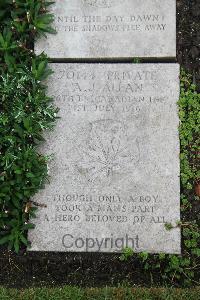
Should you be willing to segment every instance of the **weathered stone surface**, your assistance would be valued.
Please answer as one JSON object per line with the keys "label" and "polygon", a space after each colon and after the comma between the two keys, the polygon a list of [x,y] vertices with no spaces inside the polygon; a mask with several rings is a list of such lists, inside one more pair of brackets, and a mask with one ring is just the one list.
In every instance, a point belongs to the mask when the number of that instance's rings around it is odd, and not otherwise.
{"label": "weathered stone surface", "polygon": [[42,147],[41,151],[49,155],[54,153],[54,157],[49,165],[50,183],[35,196],[34,200],[48,206],[38,209],[35,229],[29,233],[29,237],[32,242],[32,250],[57,251],[91,251],[110,252],[119,251],[124,247],[132,247],[137,251],[180,253],[180,230],[176,228],[169,231],[164,227],[166,222],[175,225],[179,218],[180,209],[179,204],[180,193],[179,188],[179,148],[177,102],[179,95],[179,65],[173,64],[51,64],[54,73],[48,82],[49,94],[54,96],[56,104],[60,109],[60,118],[54,131],[47,134],[46,141]]}
{"label": "weathered stone surface", "polygon": [[144,57],[176,57],[176,1],[174,0],[110,0],[58,0],[52,7],[52,11],[55,16],[55,22],[54,26],[57,31],[57,35],[48,35],[47,39],[43,38],[38,41],[35,46],[36,53],[40,53],[44,51],[52,58],[121,58]]}

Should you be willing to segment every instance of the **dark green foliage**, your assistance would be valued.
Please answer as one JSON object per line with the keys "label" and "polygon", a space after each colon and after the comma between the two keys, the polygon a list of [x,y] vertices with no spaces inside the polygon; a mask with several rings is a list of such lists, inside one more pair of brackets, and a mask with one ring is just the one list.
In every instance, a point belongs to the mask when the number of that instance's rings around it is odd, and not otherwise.
{"label": "dark green foliage", "polygon": [[195,86],[191,82],[191,77],[182,70],[181,93],[179,104],[180,110],[179,116],[181,123],[180,130],[181,152],[181,157],[180,155],[181,163],[181,181],[182,185],[185,190],[191,190],[194,186],[194,182],[198,182],[200,178],[200,158],[199,154],[200,146],[200,94],[196,93]]}
{"label": "dark green foliage", "polygon": [[134,252],[132,248],[128,248],[128,247],[124,249],[120,257],[120,261],[126,261],[131,257],[133,257],[131,256],[135,253]]}
{"label": "dark green foliage", "polygon": [[45,55],[35,56],[31,48],[33,40],[37,34],[41,34],[52,31],[50,24],[52,20],[52,16],[46,13],[46,8],[50,3],[44,1],[34,0],[18,1],[9,1],[2,0],[0,4],[1,11],[0,16],[0,27],[1,31],[0,36],[0,212],[0,244],[8,244],[9,248],[14,248],[17,253],[21,244],[28,245],[26,235],[28,229],[34,226],[28,223],[30,215],[34,216],[35,208],[30,205],[30,197],[34,195],[44,184],[47,177],[47,158],[38,153],[36,147],[39,142],[43,140],[42,134],[44,130],[52,128],[55,120],[57,111],[51,103],[52,99],[46,95],[46,91],[45,86],[41,83],[51,72],[47,66],[47,58]]}
{"label": "dark green foliage", "polygon": [[[182,230],[182,255],[166,255],[168,254],[151,255],[145,252],[144,253],[134,254],[140,259],[142,267],[150,274],[152,281],[156,272],[164,282],[174,285],[179,285],[188,286],[192,284],[199,284],[200,274],[200,219],[196,212],[196,208],[200,207],[200,199],[194,193],[195,184],[199,183],[200,179],[200,161],[199,157],[200,143],[200,94],[197,93],[195,87],[192,83],[191,76],[182,70],[180,82],[181,82],[181,90],[179,104],[180,127],[179,129],[180,135],[181,155],[180,153],[181,169],[181,210],[182,214],[181,218],[181,222],[177,222],[176,228],[178,225]],[[173,230],[174,226],[168,222],[165,226],[165,230]]]}

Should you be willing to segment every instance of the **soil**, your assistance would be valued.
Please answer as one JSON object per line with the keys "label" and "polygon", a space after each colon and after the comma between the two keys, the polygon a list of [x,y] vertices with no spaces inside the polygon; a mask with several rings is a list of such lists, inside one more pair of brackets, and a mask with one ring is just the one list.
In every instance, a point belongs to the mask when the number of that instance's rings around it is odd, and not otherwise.
{"label": "soil", "polygon": [[[151,285],[154,277],[154,283],[159,284],[159,274],[151,274],[147,272],[141,274],[141,265],[137,258],[133,258],[127,262],[121,262],[119,259],[119,254],[111,254],[89,253],[78,254],[70,253],[47,253],[41,252],[33,253],[22,250],[18,255],[1,247],[0,252],[0,285],[15,287],[46,286],[52,286],[66,284],[85,286],[96,286],[115,285],[120,282],[127,281],[132,284],[139,284],[145,286]],[[181,65],[193,74],[193,80],[197,85],[198,91],[200,91],[200,0],[177,0],[177,60]]]}
{"label": "soil", "polygon": [[200,90],[200,0],[177,0],[177,60],[181,66],[188,70],[193,76],[193,81],[197,86],[199,92]]}

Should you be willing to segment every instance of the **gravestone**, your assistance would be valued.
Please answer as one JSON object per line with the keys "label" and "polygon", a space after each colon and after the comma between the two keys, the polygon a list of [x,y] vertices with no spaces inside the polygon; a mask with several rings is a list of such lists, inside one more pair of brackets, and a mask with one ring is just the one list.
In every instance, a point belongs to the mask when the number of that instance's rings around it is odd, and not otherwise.
{"label": "gravestone", "polygon": [[[49,165],[50,183],[32,199],[42,205],[37,212],[37,220],[35,229],[29,232],[29,238],[32,243],[31,251],[110,252],[122,251],[125,247],[133,248],[135,252],[146,251],[153,253],[163,252],[168,253],[180,253],[180,229],[175,226],[180,219],[179,154],[179,147],[177,102],[179,95],[179,66],[175,64],[60,64],[53,63],[49,65],[55,73],[47,80],[48,92],[55,100],[55,104],[60,108],[58,121],[55,130],[47,134],[45,143],[41,146],[41,152],[52,156]],[[170,230],[166,229],[165,223],[170,223],[176,227]]]}
{"label": "gravestone", "polygon": [[170,0],[107,0],[57,0],[55,4],[51,7],[51,11],[55,16],[54,28],[58,31],[56,35],[48,34],[48,38],[40,39],[35,45],[35,50],[37,54],[45,51],[50,58],[84,59],[88,58],[92,59],[109,58],[114,58],[119,59],[136,57],[153,58],[165,57],[166,58],[171,58],[176,56],[176,0]]}

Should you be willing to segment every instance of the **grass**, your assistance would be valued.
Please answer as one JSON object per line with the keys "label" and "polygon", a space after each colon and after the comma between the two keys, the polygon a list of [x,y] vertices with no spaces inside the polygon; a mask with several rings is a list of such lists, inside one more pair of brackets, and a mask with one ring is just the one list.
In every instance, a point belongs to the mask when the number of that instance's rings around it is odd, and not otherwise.
{"label": "grass", "polygon": [[113,288],[109,287],[101,288],[82,288],[76,287],[66,286],[61,288],[35,288],[25,289],[21,290],[13,289],[0,288],[0,300],[200,300],[200,286],[192,289],[156,288],[137,288],[123,287]]}

